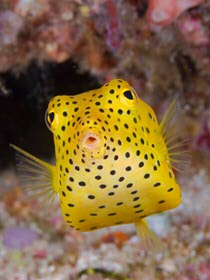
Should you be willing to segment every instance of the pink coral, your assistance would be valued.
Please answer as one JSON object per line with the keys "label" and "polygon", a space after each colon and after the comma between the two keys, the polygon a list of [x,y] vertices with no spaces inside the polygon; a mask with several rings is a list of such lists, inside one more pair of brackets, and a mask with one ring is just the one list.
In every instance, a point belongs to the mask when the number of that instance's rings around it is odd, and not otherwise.
{"label": "pink coral", "polygon": [[0,46],[2,47],[6,45],[15,44],[17,40],[17,38],[20,32],[23,27],[23,19],[16,14],[8,10],[6,11],[0,11]]}
{"label": "pink coral", "polygon": [[196,139],[195,140],[195,144],[198,148],[206,153],[210,153],[210,129],[209,124],[207,118],[205,118],[202,125],[201,130],[198,135]]}
{"label": "pink coral", "polygon": [[205,0],[150,0],[149,2],[149,6],[147,12],[147,19],[150,24],[156,26],[165,26],[170,24],[181,14],[186,10],[195,6],[203,2]]}
{"label": "pink coral", "polygon": [[185,16],[179,20],[178,25],[180,30],[183,35],[184,39],[189,43],[196,46],[208,46],[210,42],[210,38],[209,33],[203,24],[201,19],[193,18],[190,16]]}

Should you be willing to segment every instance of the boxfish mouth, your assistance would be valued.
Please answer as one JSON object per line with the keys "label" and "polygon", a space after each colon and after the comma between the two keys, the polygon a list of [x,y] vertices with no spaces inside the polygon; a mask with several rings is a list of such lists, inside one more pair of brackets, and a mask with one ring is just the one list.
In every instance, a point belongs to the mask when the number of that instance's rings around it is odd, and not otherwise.
{"label": "boxfish mouth", "polygon": [[85,133],[82,139],[82,147],[85,151],[90,153],[92,157],[101,157],[104,153],[104,149],[103,140],[101,134],[98,133],[93,131],[89,131]]}

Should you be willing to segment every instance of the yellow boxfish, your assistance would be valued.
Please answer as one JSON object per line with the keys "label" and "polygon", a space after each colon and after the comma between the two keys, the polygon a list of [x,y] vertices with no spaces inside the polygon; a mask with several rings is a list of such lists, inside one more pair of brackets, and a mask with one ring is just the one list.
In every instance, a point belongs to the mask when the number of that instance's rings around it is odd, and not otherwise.
{"label": "yellow boxfish", "polygon": [[18,168],[26,172],[25,177],[30,184],[29,189],[38,196],[42,196],[48,202],[58,193],[63,217],[67,224],[78,231],[90,231],[109,226],[132,223],[136,224],[137,232],[144,244],[150,247],[157,247],[159,243],[158,239],[150,230],[145,220],[147,216],[177,207],[181,202],[181,192],[173,171],[175,164],[179,162],[179,154],[175,149],[183,144],[175,141],[176,137],[170,138],[167,132],[174,114],[176,102],[172,102],[161,123],[159,125],[153,109],[137,96],[136,92],[126,81],[119,79],[114,79],[100,88],[73,96],[62,95],[54,97],[50,102],[46,114],[46,123],[54,136],[56,165],[51,165],[35,157],[13,145],[11,146],[17,151],[21,160]]}

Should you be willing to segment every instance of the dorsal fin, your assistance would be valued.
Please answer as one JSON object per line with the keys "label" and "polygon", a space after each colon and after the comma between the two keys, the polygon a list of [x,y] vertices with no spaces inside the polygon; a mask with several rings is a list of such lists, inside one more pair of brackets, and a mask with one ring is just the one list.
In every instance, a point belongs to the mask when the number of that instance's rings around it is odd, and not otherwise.
{"label": "dorsal fin", "polygon": [[188,149],[187,148],[189,140],[184,136],[184,123],[182,118],[183,116],[180,111],[180,109],[178,106],[178,98],[176,97],[171,103],[164,116],[161,122],[159,127],[160,131],[160,136],[161,134],[163,138],[167,148],[171,164],[174,170],[181,172],[183,172],[189,164],[190,160],[190,154]]}

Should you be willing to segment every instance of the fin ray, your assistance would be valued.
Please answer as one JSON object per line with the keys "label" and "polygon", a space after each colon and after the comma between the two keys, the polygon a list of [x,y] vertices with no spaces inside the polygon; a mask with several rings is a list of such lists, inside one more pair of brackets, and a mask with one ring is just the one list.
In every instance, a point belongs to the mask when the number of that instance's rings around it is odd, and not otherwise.
{"label": "fin ray", "polygon": [[160,134],[163,138],[168,151],[169,158],[172,166],[174,170],[181,172],[184,172],[188,166],[190,162],[191,157],[189,151],[187,147],[189,143],[189,140],[184,137],[186,136],[183,136],[183,128],[176,124],[181,124],[184,122],[181,118],[182,115],[180,114],[178,106],[178,98],[176,97],[171,103],[159,126]]}
{"label": "fin ray", "polygon": [[41,204],[51,206],[55,200],[56,192],[53,187],[53,176],[54,166],[51,165],[35,157],[27,152],[16,146],[12,144],[9,145],[17,151],[16,157],[18,162],[17,165],[17,169],[19,173],[20,180],[24,183],[26,191],[34,198],[40,198]]}
{"label": "fin ray", "polygon": [[162,251],[163,247],[163,245],[161,241],[149,228],[147,224],[146,220],[142,219],[135,223],[137,233],[144,247],[147,249],[147,248],[153,251],[154,252],[158,252]]}

